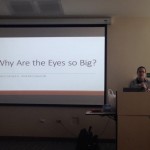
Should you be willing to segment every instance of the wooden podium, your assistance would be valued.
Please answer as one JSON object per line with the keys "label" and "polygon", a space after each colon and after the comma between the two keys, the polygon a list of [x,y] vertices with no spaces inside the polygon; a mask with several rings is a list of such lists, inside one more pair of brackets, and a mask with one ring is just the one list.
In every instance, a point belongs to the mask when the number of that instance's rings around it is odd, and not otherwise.
{"label": "wooden podium", "polygon": [[117,95],[117,150],[150,150],[150,93],[148,92],[118,92]]}

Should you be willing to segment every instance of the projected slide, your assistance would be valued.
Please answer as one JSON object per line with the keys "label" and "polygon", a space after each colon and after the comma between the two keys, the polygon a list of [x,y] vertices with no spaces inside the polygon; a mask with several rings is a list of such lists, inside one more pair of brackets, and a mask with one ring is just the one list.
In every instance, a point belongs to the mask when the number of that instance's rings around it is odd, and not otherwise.
{"label": "projected slide", "polygon": [[106,42],[106,26],[79,26],[73,25],[75,26],[32,26],[0,27],[0,104],[22,104],[67,105],[102,105],[104,104],[106,84],[105,73],[106,68],[105,64]]}
{"label": "projected slide", "polygon": [[99,92],[99,94],[103,94],[104,90],[104,42],[104,37],[100,37],[95,37],[28,37],[0,38],[0,43],[1,47],[0,52],[0,81],[1,85],[0,87],[0,91],[60,91],[58,92],[64,91],[68,92],[69,91],[83,91],[81,92],[88,91]]}

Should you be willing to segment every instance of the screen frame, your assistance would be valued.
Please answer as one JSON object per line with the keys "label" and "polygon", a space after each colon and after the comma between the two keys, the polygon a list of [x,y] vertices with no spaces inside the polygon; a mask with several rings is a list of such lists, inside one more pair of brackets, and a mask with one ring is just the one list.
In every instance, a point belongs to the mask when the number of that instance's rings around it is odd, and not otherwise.
{"label": "screen frame", "polygon": [[[0,28],[17,28],[15,29],[20,28],[55,28],[60,27],[58,28],[63,27],[63,28],[72,27],[84,27],[82,28],[91,27],[102,27],[104,28],[105,44],[105,50],[104,55],[105,53],[104,62],[105,60],[104,65],[105,63],[104,70],[104,104],[106,104],[107,92],[107,24],[0,24]],[[89,104],[49,104],[35,103],[37,104],[33,103],[25,103],[21,102],[23,103],[6,102],[0,102],[0,105],[27,105],[27,106],[31,105],[34,106],[32,105],[38,106],[36,105],[41,106],[41,105],[44,106],[77,106],[86,107],[84,106],[89,107],[89,106],[92,107],[100,106],[97,104],[93,105]]]}

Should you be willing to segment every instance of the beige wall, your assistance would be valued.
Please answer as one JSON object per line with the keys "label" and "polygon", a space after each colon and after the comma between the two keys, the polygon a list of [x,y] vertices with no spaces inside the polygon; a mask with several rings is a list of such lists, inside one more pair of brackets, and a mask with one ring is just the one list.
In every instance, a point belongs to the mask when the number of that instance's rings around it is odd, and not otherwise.
{"label": "beige wall", "polygon": [[122,88],[128,86],[130,81],[136,76],[136,71],[137,67],[142,65],[146,67],[147,68],[147,72],[150,72],[150,18],[114,18],[114,23],[110,26],[108,28],[108,55],[107,60],[108,58],[108,64],[107,69],[108,71],[107,76],[108,88],[111,88],[116,91],[117,90],[122,90]]}
{"label": "beige wall", "polygon": [[[0,121],[1,119],[0,128],[0,136],[22,136],[43,137],[60,137],[75,138],[78,136],[79,132],[82,128],[84,128],[88,129],[89,125],[93,127],[93,133],[99,135],[99,138],[107,139],[108,138],[115,138],[115,123],[113,120],[106,117],[94,116],[85,115],[86,110],[90,109],[92,108],[88,108],[66,107],[43,107],[23,106],[1,106],[0,109]],[[57,123],[57,120],[61,120],[62,123]]]}
{"label": "beige wall", "polygon": [[[115,122],[107,117],[93,116],[85,116],[85,111],[91,108],[63,107],[42,107],[20,106],[0,106],[0,121],[1,119],[0,128],[0,136],[30,136],[53,137],[76,137],[81,129],[85,127],[88,128],[91,124],[93,127],[93,132],[99,135],[99,138],[115,138]],[[146,18],[114,18],[114,23],[108,27],[108,38],[107,75],[107,80],[108,88],[115,90],[122,90],[123,87],[128,86],[130,81],[136,74],[136,68],[141,65],[143,65],[150,71],[149,65],[150,59],[150,19]],[[56,123],[56,120],[60,120],[62,121],[62,125]]]}

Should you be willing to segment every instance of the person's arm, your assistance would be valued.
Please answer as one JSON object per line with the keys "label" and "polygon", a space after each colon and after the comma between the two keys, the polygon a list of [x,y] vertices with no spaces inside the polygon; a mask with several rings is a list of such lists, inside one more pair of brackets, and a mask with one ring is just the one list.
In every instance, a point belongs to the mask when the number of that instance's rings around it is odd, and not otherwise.
{"label": "person's arm", "polygon": [[[140,91],[145,91],[150,92],[150,84],[148,84],[148,82],[145,82],[137,83],[136,80],[133,80],[130,84],[130,88],[138,88],[142,90]],[[150,82],[149,82],[149,83],[150,83]]]}
{"label": "person's arm", "polygon": [[148,79],[147,82],[147,92],[150,92],[150,81]]}
{"label": "person's arm", "polygon": [[141,88],[141,85],[136,82],[136,80],[135,80],[131,81],[131,82],[129,87],[132,88]]}

